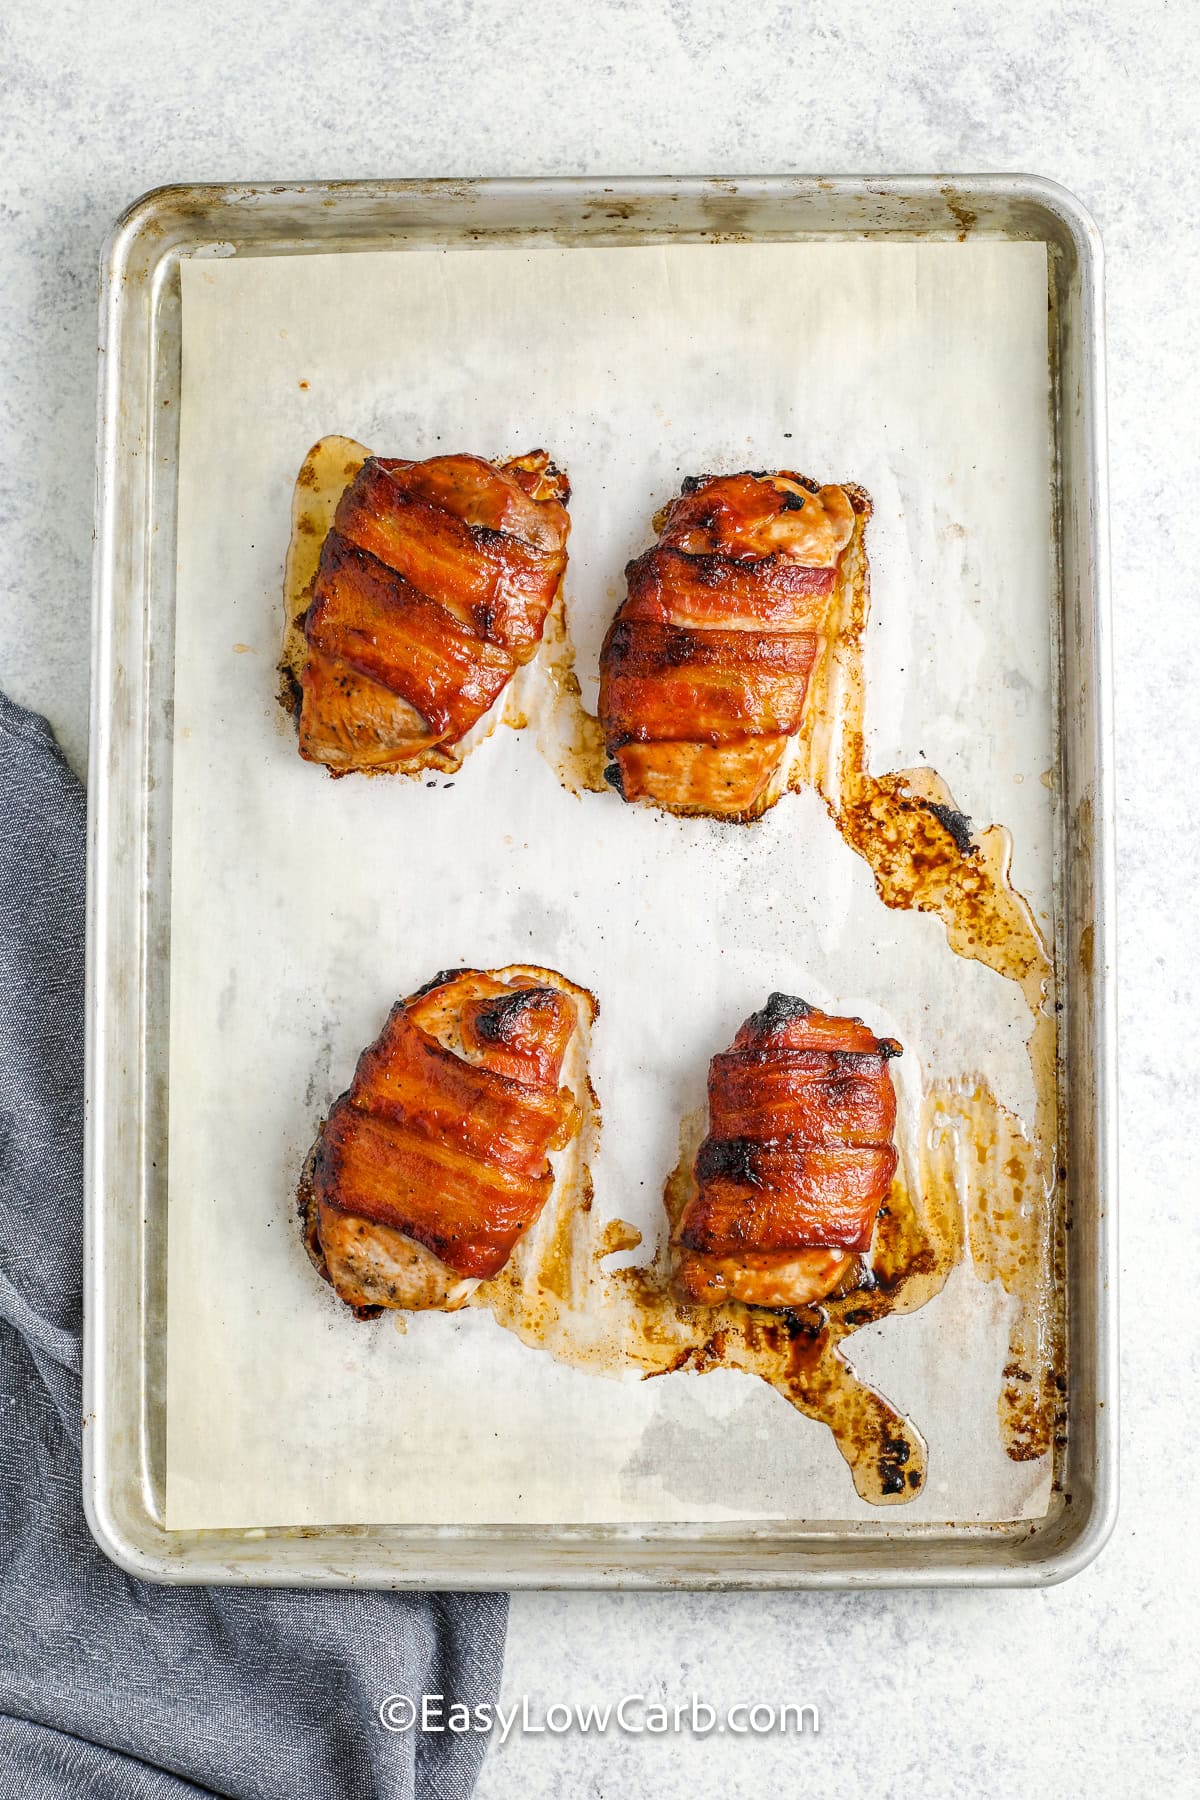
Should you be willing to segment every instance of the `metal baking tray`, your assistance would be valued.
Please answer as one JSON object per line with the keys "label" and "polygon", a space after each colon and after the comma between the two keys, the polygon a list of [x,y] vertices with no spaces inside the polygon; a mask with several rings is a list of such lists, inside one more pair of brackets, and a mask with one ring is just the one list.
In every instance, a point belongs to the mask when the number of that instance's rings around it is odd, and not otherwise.
{"label": "metal baking tray", "polygon": [[[1111,721],[1101,246],[1094,223],[1062,187],[1031,176],[792,177],[351,182],[163,188],[138,201],[115,226],[104,252],[101,303],[89,882],[84,1500],[94,1537],[127,1571],[152,1580],[324,1586],[717,1588],[1039,1584],[1067,1578],[1095,1556],[1110,1533],[1116,1511],[1115,1048]],[[179,262],[194,255],[282,255],[456,245],[615,245],[741,240],[961,238],[967,234],[1044,241],[1049,248],[1048,351],[1052,378],[1058,578],[1060,973],[1066,1000],[1060,1040],[1060,1132],[1070,1148],[1067,1203],[1068,1427],[1050,1514],[1009,1526],[897,1526],[892,1517],[871,1524],[469,1527],[391,1526],[167,1532],[164,1517],[171,751],[176,480],[181,353]]]}

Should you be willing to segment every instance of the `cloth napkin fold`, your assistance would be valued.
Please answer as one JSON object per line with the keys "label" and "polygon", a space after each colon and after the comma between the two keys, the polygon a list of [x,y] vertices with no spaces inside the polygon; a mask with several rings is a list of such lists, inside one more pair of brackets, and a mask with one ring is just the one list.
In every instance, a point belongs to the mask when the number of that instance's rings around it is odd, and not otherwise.
{"label": "cloth napkin fold", "polygon": [[470,1795],[487,1742],[483,1735],[386,1731],[376,1709],[388,1695],[436,1693],[473,1707],[498,1696],[507,1608],[506,1597],[159,1587],[133,1579],[107,1560],[89,1537],[80,1499],[80,1373],[85,802],[47,724],[0,697],[0,1800],[93,1796],[98,1800],[165,1800],[210,1794],[256,1800],[385,1800]]}

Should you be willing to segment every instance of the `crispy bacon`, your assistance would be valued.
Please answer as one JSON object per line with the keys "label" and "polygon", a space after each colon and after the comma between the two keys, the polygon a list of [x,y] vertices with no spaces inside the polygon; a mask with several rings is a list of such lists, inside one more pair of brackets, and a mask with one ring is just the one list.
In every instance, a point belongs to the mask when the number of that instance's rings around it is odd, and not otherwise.
{"label": "crispy bacon", "polygon": [[800,728],[809,682],[841,556],[855,531],[854,503],[841,487],[815,488],[791,471],[691,478],[667,511],[657,545],[627,566],[627,597],[610,628],[601,655],[600,713],[612,762],[607,777],[628,801],[644,800],[675,812],[751,818],[778,797],[771,784]]}
{"label": "crispy bacon", "polygon": [[853,1274],[857,1256],[869,1250],[876,1217],[896,1171],[897,1157],[893,1144],[896,1104],[887,1061],[902,1052],[893,1039],[877,1039],[860,1020],[825,1015],[797,999],[777,993],[740,1028],[730,1051],[713,1057],[709,1071],[709,1130],[694,1161],[695,1188],[675,1228],[677,1292],[690,1303],[715,1304],[730,1298],[765,1306],[798,1306],[819,1300]]}
{"label": "crispy bacon", "polygon": [[579,1019],[574,1003],[563,989],[531,980],[504,981],[477,971],[454,971],[394,1007],[379,1038],[361,1054],[350,1090],[336,1102],[321,1133],[308,1180],[310,1253],[344,1300],[357,1308],[386,1306],[456,1306],[479,1281],[497,1274],[550,1195],[554,1178],[547,1154],[568,1142],[578,1123],[571,1092],[559,1085],[563,1059]]}
{"label": "crispy bacon", "polygon": [[498,466],[468,454],[419,462],[369,457],[342,496],[324,544],[304,628],[309,654],[300,676],[299,750],[306,759],[326,764],[334,773],[412,766],[431,753],[450,751],[494,704],[516,669],[534,655],[566,564],[568,483],[542,450]]}

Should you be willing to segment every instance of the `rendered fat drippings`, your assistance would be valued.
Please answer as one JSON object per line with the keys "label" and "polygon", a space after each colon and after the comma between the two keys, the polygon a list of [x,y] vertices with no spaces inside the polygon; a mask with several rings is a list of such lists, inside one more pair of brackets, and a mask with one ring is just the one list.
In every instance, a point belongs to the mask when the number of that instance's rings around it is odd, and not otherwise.
{"label": "rendered fat drippings", "polygon": [[[671,1262],[665,1234],[649,1264],[608,1270],[606,1260],[641,1241],[637,1229],[621,1220],[602,1220],[593,1204],[588,1166],[600,1125],[595,1103],[586,1105],[583,1130],[562,1161],[554,1197],[496,1279],[481,1284],[467,1304],[486,1308],[507,1329],[566,1363],[598,1374],[654,1376],[728,1368],[759,1376],[800,1412],[829,1426],[862,1499],[881,1505],[912,1499],[925,1483],[927,1446],[918,1426],[854,1371],[843,1346],[857,1329],[894,1313],[914,1312],[939,1293],[967,1246],[980,1279],[998,1278],[1024,1302],[1016,1312],[997,1415],[1009,1454],[1020,1460],[1044,1455],[1061,1424],[1062,1402],[1057,1333],[1049,1303],[1052,1242],[1050,1215],[1027,1178],[1035,1152],[1019,1124],[982,1083],[933,1085],[925,1094],[914,1130],[898,1137],[899,1167],[880,1215],[861,1285],[819,1306],[775,1313],[731,1301],[717,1307],[684,1307],[670,1293]],[[702,1111],[684,1121],[679,1162],[664,1188],[667,1222],[673,1227],[691,1193],[693,1160],[706,1126]]]}
{"label": "rendered fat drippings", "polygon": [[[845,1348],[854,1331],[891,1313],[913,1312],[935,1297],[964,1256],[980,1281],[998,1281],[1012,1298],[1009,1347],[996,1408],[1001,1440],[1014,1461],[1040,1457],[1061,1441],[1064,1413],[1063,1327],[1055,1303],[1055,1270],[1061,1247],[1056,1175],[1056,1042],[1052,963],[1029,906],[1010,881],[1011,838],[1001,825],[974,833],[939,776],[927,768],[874,776],[867,764],[863,648],[870,596],[864,533],[871,506],[861,491],[848,486],[857,513],[853,539],[843,555],[799,736],[780,780],[787,788],[816,787],[844,841],[869,864],[884,905],[936,914],[955,953],[981,962],[1019,987],[1031,1011],[1029,1051],[1038,1103],[1029,1132],[976,1075],[926,1086],[916,1124],[897,1131],[898,1167],[856,1287],[817,1306],[776,1313],[730,1301],[718,1307],[687,1307],[672,1298],[666,1234],[645,1266],[609,1269],[609,1259],[640,1244],[640,1232],[594,1207],[590,1166],[599,1139],[599,1107],[587,1081],[584,1033],[573,1044],[563,1073],[580,1106],[581,1129],[555,1161],[555,1194],[498,1276],[478,1286],[467,1305],[488,1310],[505,1329],[571,1366],[611,1376],[736,1369],[763,1379],[798,1411],[829,1426],[862,1499],[878,1504],[904,1502],[920,1492],[926,1473],[926,1444],[917,1425],[854,1371]],[[495,708],[437,766],[454,767],[499,722],[533,729],[539,750],[571,793],[605,792],[603,729],[583,706],[561,591],[534,659],[517,673]],[[342,492],[370,452],[350,439],[329,436],[312,448],[298,477],[286,574],[282,701],[292,705],[306,647],[302,629],[322,544]],[[704,1120],[699,1114],[683,1123],[678,1167],[665,1180],[665,1222],[673,1225],[688,1197]]]}
{"label": "rendered fat drippings", "polygon": [[954,1177],[967,1219],[971,1267],[981,1281],[999,1280],[1016,1304],[998,1409],[1002,1441],[1013,1460],[1028,1460],[1048,1452],[1062,1422],[1065,1346],[1055,1296],[1061,1232],[1059,1200],[1054,966],[1028,903],[1010,882],[1011,836],[1000,824],[974,833],[939,775],[927,767],[875,777],[867,765],[863,644],[870,605],[869,570],[863,534],[871,510],[865,496],[855,493],[858,521],[831,604],[824,649],[814,672],[791,785],[816,787],[844,840],[872,869],[878,894],[887,906],[931,912],[940,917],[954,953],[981,963],[1019,987],[1031,1013],[1028,1047],[1036,1100],[1029,1135],[980,1080],[964,1076],[961,1096],[951,1109],[963,1164]]}

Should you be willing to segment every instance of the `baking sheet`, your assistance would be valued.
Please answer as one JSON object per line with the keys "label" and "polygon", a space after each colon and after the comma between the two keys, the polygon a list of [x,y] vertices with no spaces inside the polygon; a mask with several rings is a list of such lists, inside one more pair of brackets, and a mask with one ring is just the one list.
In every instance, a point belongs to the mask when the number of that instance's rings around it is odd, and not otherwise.
{"label": "baking sheet", "polygon": [[[708,1058],[774,986],[864,1018],[903,1041],[901,1116],[912,1122],[922,1082],[979,1072],[1020,1117],[1032,1121],[1028,1010],[1014,984],[951,954],[935,918],[887,910],[812,793],[788,798],[752,830],[670,819],[564,790],[528,732],[496,731],[449,783],[331,781],[301,762],[272,698],[291,481],[311,442],[339,430],[390,454],[509,453],[544,443],[570,470],[575,490],[567,600],[586,699],[625,560],[651,540],[650,515],[691,471],[788,465],[869,488],[874,605],[866,656],[873,767],[933,765],[972,817],[1012,827],[1015,878],[1048,934],[1051,926],[1051,538],[1045,246],[973,242],[481,251],[185,262],[174,773],[166,1519],[172,1528],[314,1523],[879,1518],[855,1494],[830,1436],[760,1384],[734,1372],[613,1382],[559,1364],[475,1313],[358,1325],[324,1291],[299,1249],[291,1208],[295,1177],[318,1122],[393,1000],[442,966],[533,961],[557,967],[601,995],[592,1071],[604,1111],[595,1205],[655,1236],[682,1113],[698,1103]],[[929,1481],[902,1523],[1009,1519],[1045,1511],[1050,1466],[1008,1461],[995,1422],[1011,1299],[962,1267],[926,1309],[859,1332],[847,1348],[855,1367],[916,1419],[929,1443]]]}

